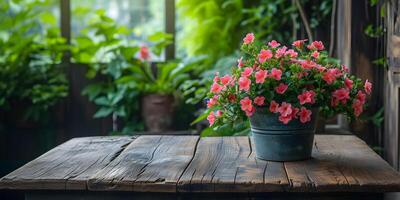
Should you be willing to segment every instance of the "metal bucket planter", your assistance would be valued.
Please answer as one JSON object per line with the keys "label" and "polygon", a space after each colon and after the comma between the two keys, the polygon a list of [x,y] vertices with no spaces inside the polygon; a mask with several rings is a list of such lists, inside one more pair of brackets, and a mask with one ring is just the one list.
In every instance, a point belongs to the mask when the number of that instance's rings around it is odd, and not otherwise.
{"label": "metal bucket planter", "polygon": [[152,132],[158,132],[167,131],[171,129],[172,122],[174,111],[174,95],[149,94],[142,97],[142,106],[141,113],[144,120],[146,130]]}
{"label": "metal bucket planter", "polygon": [[312,116],[310,122],[303,124],[297,119],[292,120],[288,124],[284,124],[278,120],[278,114],[275,114],[267,112],[266,108],[258,107],[250,119],[252,135],[254,141],[257,158],[264,160],[277,161],[292,161],[309,159],[311,155],[318,112],[318,108],[312,109]]}

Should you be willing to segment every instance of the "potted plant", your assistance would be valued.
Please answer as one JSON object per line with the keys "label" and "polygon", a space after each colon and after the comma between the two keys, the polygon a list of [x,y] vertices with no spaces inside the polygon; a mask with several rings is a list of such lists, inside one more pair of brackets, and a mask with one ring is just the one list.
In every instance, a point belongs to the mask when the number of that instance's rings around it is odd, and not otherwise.
{"label": "potted plant", "polygon": [[[161,32],[156,32],[150,35],[145,42],[129,38],[135,38],[132,30],[120,25],[114,20],[107,16],[104,10],[98,10],[86,28],[72,41],[74,45],[72,50],[73,62],[87,65],[87,78],[91,80],[81,93],[88,96],[99,108],[93,116],[97,118],[113,116],[113,132],[128,134],[134,131],[143,131],[143,118],[145,128],[150,131],[163,131],[169,129],[172,121],[174,108],[177,98],[177,90],[181,83],[190,76],[186,72],[193,66],[176,60],[162,61],[159,58],[166,46],[172,43],[172,35]],[[124,126],[121,130],[118,125],[121,121]]]}
{"label": "potted plant", "polygon": [[179,61],[175,60],[163,62],[153,63],[150,62],[151,58],[151,51],[147,46],[142,46],[140,49],[139,57],[142,62],[141,64],[135,66],[135,73],[128,74],[120,78],[117,82],[131,85],[131,88],[139,92],[141,96],[141,114],[146,130],[153,132],[159,132],[172,129],[171,128],[175,105],[179,97],[179,90],[181,85],[184,81],[189,79],[189,75],[188,73],[194,65],[191,60],[183,61]]}
{"label": "potted plant", "polygon": [[316,123],[318,112],[328,117],[338,113],[346,114],[350,119],[358,117],[363,111],[366,101],[366,95],[371,93],[371,83],[366,80],[364,84],[360,79],[350,75],[347,67],[337,63],[327,56],[322,42],[316,41],[306,44],[307,40],[294,41],[291,48],[282,45],[276,41],[271,41],[266,44],[257,43],[254,38],[254,34],[249,33],[243,40],[242,50],[244,54],[238,61],[238,65],[232,68],[232,73],[224,75],[216,74],[208,96],[208,120],[210,125],[217,128],[227,123],[231,123],[249,117],[252,135],[254,140],[257,157],[265,160],[284,161],[301,160],[310,158],[311,154]]}

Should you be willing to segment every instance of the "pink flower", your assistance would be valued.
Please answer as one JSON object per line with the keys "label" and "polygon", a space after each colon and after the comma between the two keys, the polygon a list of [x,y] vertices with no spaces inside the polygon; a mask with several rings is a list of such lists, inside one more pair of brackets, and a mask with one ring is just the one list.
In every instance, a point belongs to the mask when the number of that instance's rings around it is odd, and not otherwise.
{"label": "pink flower", "polygon": [[278,107],[278,112],[282,115],[280,116],[286,117],[290,115],[291,115],[292,111],[292,107],[290,103],[283,102],[279,108]]}
{"label": "pink flower", "polygon": [[303,69],[311,69],[317,66],[318,65],[314,62],[310,60],[303,60],[305,61],[301,61],[301,65]]}
{"label": "pink flower", "polygon": [[302,48],[302,46],[303,46],[305,41],[307,41],[307,39],[302,39],[304,40],[298,40],[293,42],[292,45],[298,48]]}
{"label": "pink flower", "polygon": [[265,97],[261,96],[257,96],[254,100],[254,103],[259,106],[260,106],[264,105]]}
{"label": "pink flower", "polygon": [[244,37],[243,42],[245,45],[253,43],[254,39],[255,38],[253,33],[249,33]]}
{"label": "pink flower", "polygon": [[315,51],[310,55],[316,59],[318,58],[320,53],[317,51]]}
{"label": "pink flower", "polygon": [[260,83],[260,84],[264,83],[265,80],[268,74],[268,71],[264,70],[260,70],[255,73],[256,83]]}
{"label": "pink flower", "polygon": [[217,118],[218,117],[222,116],[223,112],[221,110],[217,110],[216,113]]}
{"label": "pink flower", "polygon": [[222,84],[226,86],[227,85],[229,84],[232,79],[231,76],[227,75],[224,76],[220,78]]}
{"label": "pink flower", "polygon": [[246,116],[251,117],[255,111],[255,110],[254,106],[250,111],[245,111]]}
{"label": "pink flower", "polygon": [[283,83],[280,83],[279,86],[276,87],[275,90],[278,94],[283,94],[287,89],[288,87],[289,86]]}
{"label": "pink flower", "polygon": [[366,80],[364,85],[364,89],[367,94],[371,94],[372,88],[372,84],[367,80]]}
{"label": "pink flower", "polygon": [[207,117],[207,121],[208,119],[210,125],[211,127],[214,123],[216,118],[214,114],[214,112],[210,112],[210,113]]}
{"label": "pink flower", "polygon": [[328,69],[328,71],[326,71],[323,75],[322,79],[326,81],[328,85],[330,85],[337,79],[335,78],[341,75],[340,71],[336,68],[332,68],[334,69]]}
{"label": "pink flower", "polygon": [[268,45],[272,48],[275,48],[281,45],[279,44],[281,43],[276,42],[278,41],[273,40],[269,42],[268,41]]}
{"label": "pink flower", "polygon": [[290,49],[286,51],[285,54],[285,55],[289,55],[291,59],[292,58],[296,58],[298,55],[298,53],[292,49]]}
{"label": "pink flower", "polygon": [[269,111],[273,113],[277,113],[278,112],[279,104],[274,101],[271,101],[269,109]]}
{"label": "pink flower", "polygon": [[220,76],[219,78],[218,73],[216,73],[214,79],[213,77],[213,82],[216,83],[220,80]]}
{"label": "pink flower", "polygon": [[244,67],[244,71],[240,74],[244,77],[248,77],[251,76],[251,75],[253,71],[254,70],[250,67],[246,67],[245,69]]}
{"label": "pink flower", "polygon": [[325,48],[322,42],[320,41],[315,41],[311,43],[311,44],[307,46],[308,49],[313,50],[323,50]]}
{"label": "pink flower", "polygon": [[353,85],[353,81],[351,79],[347,78],[345,78],[344,82],[347,89],[351,90]]}
{"label": "pink flower", "polygon": [[243,98],[241,101],[240,99],[241,109],[244,111],[252,111],[253,107],[251,99],[248,98],[250,97],[247,97]]}
{"label": "pink flower", "polygon": [[[293,118],[296,118],[296,114],[298,113],[299,109],[294,107],[292,107],[290,106],[292,105],[288,104],[289,105],[287,109],[288,110],[281,112],[282,111],[278,111],[280,112],[279,120],[280,121],[284,124],[288,124]],[[287,108],[281,108],[284,106],[282,106],[278,109],[285,109]],[[287,103],[285,103],[285,102],[281,104],[283,105]]]}
{"label": "pink flower", "polygon": [[209,90],[213,93],[218,93],[224,88],[222,86],[217,83],[213,83],[211,87],[211,90]]}
{"label": "pink flower", "polygon": [[280,48],[276,51],[275,56],[277,58],[279,58],[285,55],[287,48],[288,47],[284,46]]}
{"label": "pink flower", "polygon": [[237,60],[238,64],[238,66],[237,64],[238,68],[243,67],[243,60],[242,62],[243,57],[241,57],[241,58]]}
{"label": "pink flower", "polygon": [[300,109],[298,108],[292,107],[292,115],[291,113],[292,117],[293,118],[297,118],[297,115]]}
{"label": "pink flower", "polygon": [[150,56],[150,52],[148,48],[149,47],[143,46],[140,48],[140,58],[143,60],[148,60]]}
{"label": "pink flower", "polygon": [[269,76],[272,78],[274,78],[276,80],[281,80],[282,71],[280,69],[272,68],[271,73]]}
{"label": "pink flower", "polygon": [[358,99],[363,105],[365,103],[366,99],[366,93],[365,95],[362,91],[358,91],[357,95],[356,96],[357,101]]}
{"label": "pink flower", "polygon": [[348,71],[350,71],[348,67],[344,65],[341,65],[342,69],[343,72],[348,73],[350,72]]}
{"label": "pink flower", "polygon": [[349,90],[345,88],[340,88],[342,89],[335,90],[332,94],[333,100],[333,104],[336,106],[340,101],[342,104],[346,104],[348,99],[350,99],[349,94]]}
{"label": "pink flower", "polygon": [[314,104],[315,102],[315,98],[314,100],[315,94],[315,92],[313,91],[304,91],[302,94],[298,95],[298,99],[299,99],[301,105],[303,105],[307,103]]}
{"label": "pink flower", "polygon": [[284,116],[280,115],[279,118],[279,122],[280,120],[283,124],[287,124],[292,120],[293,116],[292,115]]}
{"label": "pink flower", "polygon": [[301,107],[299,114],[300,121],[301,123],[305,123],[311,121],[311,117],[312,113],[311,111],[303,107]]}
{"label": "pink flower", "polygon": [[260,63],[264,63],[267,60],[271,58],[273,57],[271,56],[273,56],[271,51],[269,50],[263,50],[265,49],[261,50],[259,54],[258,53],[258,58]]}
{"label": "pink flower", "polygon": [[357,118],[363,111],[363,103],[357,99],[356,98],[353,102],[352,107],[354,111],[354,114]]}
{"label": "pink flower", "polygon": [[326,70],[326,68],[320,65],[317,65],[316,68],[319,72],[322,72]]}
{"label": "pink flower", "polygon": [[246,77],[240,77],[238,82],[239,86],[239,88],[240,90],[249,91],[251,83],[251,80]]}
{"label": "pink flower", "polygon": [[210,108],[216,105],[217,103],[218,96],[216,94],[214,97],[210,99],[207,103],[207,108]]}

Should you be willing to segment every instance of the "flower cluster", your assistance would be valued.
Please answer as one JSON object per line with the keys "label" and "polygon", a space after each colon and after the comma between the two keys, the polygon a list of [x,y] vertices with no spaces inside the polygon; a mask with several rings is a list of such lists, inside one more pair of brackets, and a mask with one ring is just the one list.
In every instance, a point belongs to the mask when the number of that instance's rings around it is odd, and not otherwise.
{"label": "flower cluster", "polygon": [[314,41],[307,44],[307,40],[298,40],[293,42],[291,47],[287,47],[274,40],[263,44],[256,43],[254,33],[249,33],[244,37],[242,46],[243,56],[238,59],[238,64],[232,68],[232,73],[224,75],[216,74],[209,93],[207,106],[209,111],[208,120],[211,126],[215,126],[252,116],[256,109],[262,109],[266,112],[275,113],[282,123],[286,124],[293,120],[299,120],[302,124],[310,121],[313,114],[311,110],[318,107],[324,116],[331,116],[338,113],[343,113],[352,118],[360,116],[366,106],[366,95],[371,93],[372,85],[367,79],[364,83],[359,79],[350,75],[347,66],[337,64],[337,62],[327,56],[324,45],[321,41]]}

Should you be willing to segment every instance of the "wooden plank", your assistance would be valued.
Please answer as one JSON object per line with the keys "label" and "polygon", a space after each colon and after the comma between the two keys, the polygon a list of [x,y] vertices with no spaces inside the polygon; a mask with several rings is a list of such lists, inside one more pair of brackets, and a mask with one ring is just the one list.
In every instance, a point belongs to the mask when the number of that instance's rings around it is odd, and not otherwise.
{"label": "wooden plank", "polygon": [[176,192],[176,184],[179,178],[193,157],[199,137],[197,136],[141,136],[133,142],[110,164],[98,173],[91,177],[88,184],[89,190],[107,190],[130,191],[138,191],[142,192],[146,191],[159,192]]}
{"label": "wooden plank", "polygon": [[53,149],[6,176],[1,179],[0,184],[0,189],[27,189],[34,190],[38,189],[61,190],[86,190],[86,182],[89,177],[104,167],[117,156],[122,149],[134,139],[130,137],[86,137],[72,139]]}
{"label": "wooden plank", "polygon": [[345,192],[379,192],[400,191],[400,175],[383,160],[360,139],[354,136],[346,136],[322,135],[316,137],[313,153],[313,159],[305,161],[293,162],[286,162],[285,167],[290,183],[289,191],[304,192],[332,192],[336,191]]}
{"label": "wooden plank", "polygon": [[[183,192],[250,192],[273,191],[283,191],[282,185],[287,184],[287,178],[283,169],[283,165],[278,163],[268,162],[256,159],[251,147],[249,137],[212,137],[210,138],[202,138],[199,143],[195,156],[178,183],[178,191]],[[268,180],[264,181],[265,177]]]}

